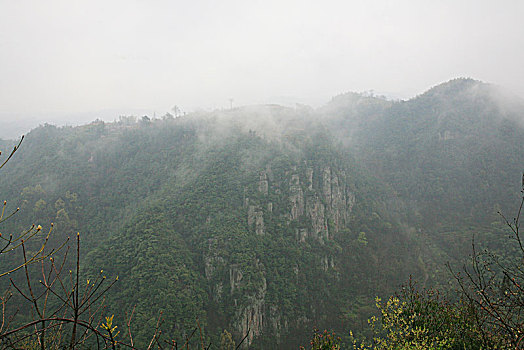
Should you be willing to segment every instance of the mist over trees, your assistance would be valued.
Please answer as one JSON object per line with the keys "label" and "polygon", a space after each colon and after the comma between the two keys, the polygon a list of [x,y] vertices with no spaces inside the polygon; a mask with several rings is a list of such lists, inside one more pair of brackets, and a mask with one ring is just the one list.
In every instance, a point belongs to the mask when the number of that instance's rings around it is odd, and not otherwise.
{"label": "mist over trees", "polygon": [[[522,336],[522,250],[515,211],[522,202],[521,182],[524,160],[524,103],[501,93],[496,87],[470,79],[456,79],[435,87],[409,101],[391,101],[368,94],[343,93],[319,109],[271,105],[239,107],[214,112],[182,113],[178,107],[162,118],[124,117],[110,124],[99,120],[79,127],[41,126],[31,131],[0,174],[0,189],[10,211],[19,206],[19,212],[0,225],[0,232],[21,232],[33,223],[45,232],[54,224],[45,251],[59,248],[79,231],[82,242],[77,266],[71,254],[64,266],[87,280],[72,285],[73,295],[100,276],[118,280],[104,295],[104,305],[91,327],[102,333],[116,325],[121,332],[116,339],[127,344],[126,323],[133,334],[132,341],[137,348],[146,348],[155,334],[180,346],[228,349],[237,344],[246,349],[298,348],[310,342],[313,349],[338,347],[369,346],[380,349],[423,349],[502,348],[520,347]],[[38,277],[15,273],[0,280],[2,290]],[[0,254],[2,273],[20,265],[20,256]],[[22,307],[13,323],[31,322],[31,305]],[[6,310],[13,313],[24,297],[14,295]],[[28,251],[36,253],[41,240],[28,241]],[[2,151],[15,143],[0,141]]]}

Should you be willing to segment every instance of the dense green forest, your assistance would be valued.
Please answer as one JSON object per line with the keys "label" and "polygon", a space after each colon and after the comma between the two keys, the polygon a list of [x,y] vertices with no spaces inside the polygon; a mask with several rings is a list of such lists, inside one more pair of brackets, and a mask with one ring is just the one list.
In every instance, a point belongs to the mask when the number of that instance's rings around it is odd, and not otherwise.
{"label": "dense green forest", "polygon": [[[105,275],[118,280],[106,295],[104,316],[114,315],[114,322],[123,328],[128,314],[134,312],[132,327],[136,346],[145,348],[161,313],[163,333],[182,344],[199,322],[203,338],[194,337],[194,347],[202,341],[219,348],[225,329],[237,343],[245,337],[242,347],[253,349],[292,349],[309,343],[312,328],[335,330],[344,345],[373,336],[367,320],[385,310],[375,308],[376,297],[386,300],[412,277],[420,287],[438,289],[455,302],[458,285],[451,276],[471,254],[473,236],[481,247],[510,260],[520,253],[508,238],[508,230],[498,212],[512,216],[519,203],[520,181],[524,164],[524,102],[501,94],[496,87],[469,79],[455,79],[407,101],[389,101],[379,97],[351,93],[338,96],[319,109],[265,105],[155,119],[123,117],[112,123],[98,121],[79,127],[40,126],[27,134],[18,151],[1,171],[0,190],[8,212],[20,207],[20,211],[1,225],[1,232],[21,232],[33,223],[53,230],[47,248],[57,247],[80,231],[80,267],[85,276]],[[18,255],[1,254],[3,272],[21,263]],[[17,320],[29,319],[29,308],[22,307]],[[416,295],[437,308],[440,304],[426,295]],[[16,141],[0,141],[2,151],[12,147]],[[23,284],[24,275],[17,272],[10,279]],[[28,251],[38,249],[39,240],[28,242]],[[8,288],[9,278],[0,279],[1,289]],[[13,295],[13,303],[22,305],[23,297]],[[74,270],[74,259],[69,259],[66,268]]]}

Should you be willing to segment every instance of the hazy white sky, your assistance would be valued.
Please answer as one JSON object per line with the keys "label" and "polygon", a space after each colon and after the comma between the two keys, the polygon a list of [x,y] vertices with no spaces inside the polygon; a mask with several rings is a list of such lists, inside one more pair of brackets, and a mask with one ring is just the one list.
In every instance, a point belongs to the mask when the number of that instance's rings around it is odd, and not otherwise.
{"label": "hazy white sky", "polygon": [[301,102],[317,105],[342,92],[370,90],[402,97],[410,97],[451,78],[467,76],[501,85],[524,97],[524,1],[520,0],[398,0],[286,1],[260,0],[170,0],[40,1],[0,0],[0,120],[6,123],[29,118],[61,118],[94,119],[99,111],[109,114],[140,110],[156,111],[160,116],[176,104],[187,112],[199,107],[210,108],[229,106],[228,98],[234,98],[234,105],[274,102]]}

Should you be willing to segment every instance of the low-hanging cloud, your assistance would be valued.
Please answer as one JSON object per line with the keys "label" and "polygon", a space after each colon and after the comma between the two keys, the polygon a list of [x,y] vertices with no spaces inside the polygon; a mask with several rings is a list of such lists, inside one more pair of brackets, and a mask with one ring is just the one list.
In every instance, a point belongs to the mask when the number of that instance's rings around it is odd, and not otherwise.
{"label": "low-hanging cloud", "polygon": [[51,123],[56,115],[68,115],[73,125],[79,113],[104,110],[116,111],[113,119],[127,110],[150,110],[161,115],[176,105],[189,112],[198,108],[214,109],[228,107],[230,98],[234,99],[235,106],[283,101],[320,105],[341,92],[373,90],[391,96],[410,97],[422,92],[431,86],[454,77],[468,76],[505,86],[518,95],[524,96],[524,46],[518,44],[524,35],[520,14],[524,12],[524,2],[509,0],[495,3],[484,1],[365,1],[245,1],[227,0],[218,2],[209,0],[190,2],[155,1],[108,1],[72,2],[63,0],[10,2],[0,0],[0,121],[47,117]]}

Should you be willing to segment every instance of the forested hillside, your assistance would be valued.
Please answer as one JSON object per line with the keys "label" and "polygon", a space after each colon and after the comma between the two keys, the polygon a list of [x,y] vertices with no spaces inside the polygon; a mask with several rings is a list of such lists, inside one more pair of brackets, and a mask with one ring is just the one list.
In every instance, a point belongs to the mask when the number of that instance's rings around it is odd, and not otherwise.
{"label": "forested hillside", "polygon": [[[347,340],[350,328],[358,336],[368,335],[367,319],[374,313],[375,296],[388,297],[413,275],[422,286],[451,288],[445,262],[460,265],[469,253],[473,233],[487,246],[503,252],[505,243],[497,211],[510,212],[518,200],[519,181],[524,163],[524,103],[499,93],[495,87],[469,79],[458,79],[438,86],[408,101],[388,101],[377,97],[352,94],[340,95],[317,111],[306,107],[288,108],[272,105],[250,107],[158,119],[123,117],[111,124],[98,121],[79,127],[40,126],[29,133],[0,177],[0,188],[9,208],[21,207],[20,212],[2,225],[2,231],[19,231],[33,223],[55,227],[50,245],[58,246],[66,237],[81,232],[81,267],[88,276],[99,272],[120,278],[107,295],[107,315],[115,314],[115,322],[124,324],[125,314],[136,307],[133,326],[137,344],[145,344],[159,315],[162,311],[164,332],[181,341],[192,331],[197,318],[202,326],[206,343],[220,344],[220,334],[227,329],[237,341],[247,336],[242,346],[256,349],[295,348],[307,342],[312,327],[334,329]],[[2,256],[4,267],[16,264],[11,256]],[[2,150],[15,142],[1,141]]]}

